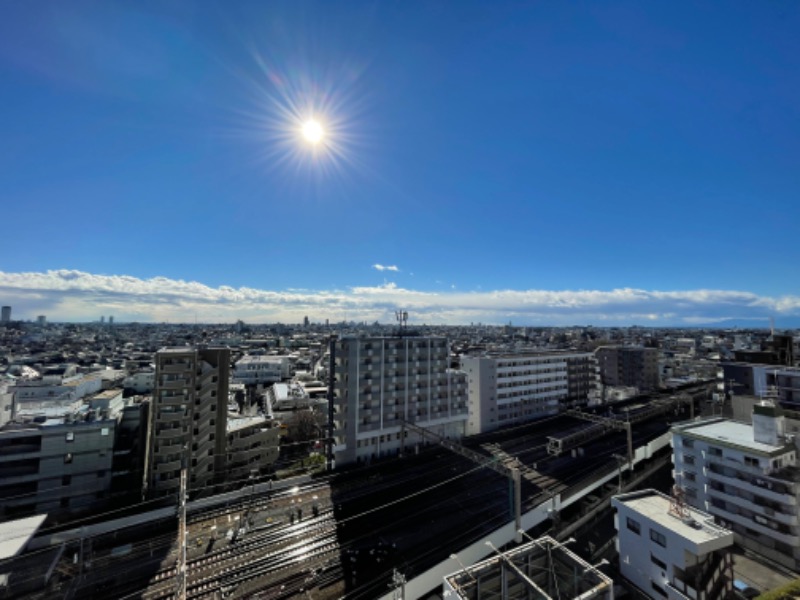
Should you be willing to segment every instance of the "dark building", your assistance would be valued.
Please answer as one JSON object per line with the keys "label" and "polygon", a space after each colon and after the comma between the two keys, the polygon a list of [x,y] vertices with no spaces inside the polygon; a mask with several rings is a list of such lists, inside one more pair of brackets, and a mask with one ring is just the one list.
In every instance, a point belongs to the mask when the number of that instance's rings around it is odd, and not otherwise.
{"label": "dark building", "polygon": [[607,386],[630,386],[635,387],[642,391],[654,390],[659,388],[660,381],[658,363],[658,350],[654,348],[649,348],[633,346],[603,346],[596,349],[595,353],[600,373],[601,382]]}

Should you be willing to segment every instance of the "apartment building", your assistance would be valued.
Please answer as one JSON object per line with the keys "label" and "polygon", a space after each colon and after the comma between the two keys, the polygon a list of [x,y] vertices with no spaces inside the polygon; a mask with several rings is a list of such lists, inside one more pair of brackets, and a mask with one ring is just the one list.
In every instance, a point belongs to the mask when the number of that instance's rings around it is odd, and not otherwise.
{"label": "apartment building", "polygon": [[[335,365],[331,377],[332,400],[334,409],[334,454],[337,466],[399,453],[401,447],[401,432],[404,421],[426,428],[444,437],[459,438],[465,434],[467,417],[465,374],[449,369],[449,345],[445,338],[407,335],[392,337],[346,337],[331,341],[330,351]],[[419,440],[413,432],[406,431],[406,445]]]}
{"label": "apartment building", "polygon": [[676,600],[722,600],[733,590],[733,564],[729,551],[734,542],[734,532],[714,524],[712,515],[684,505],[678,497],[672,498],[651,489],[619,495],[612,498],[612,507],[616,510],[615,519],[620,571],[625,578],[650,598]]}
{"label": "apartment building", "polygon": [[677,425],[672,428],[673,460],[676,478],[683,482],[687,503],[713,514],[718,523],[732,530],[737,543],[794,570],[800,570],[800,469],[797,465],[798,439],[785,433],[786,424],[782,409],[768,402],[763,402],[753,407],[752,425],[719,418],[714,418]]}
{"label": "apartment building", "polygon": [[160,497],[177,493],[180,485],[180,473],[184,460],[188,469],[188,487],[195,490],[212,491],[213,484],[223,477],[225,465],[227,405],[230,364],[230,352],[228,348],[169,348],[156,352],[156,382],[149,415],[150,431],[145,478],[146,493],[151,497]]}
{"label": "apartment building", "polygon": [[632,386],[644,391],[659,389],[660,379],[657,349],[635,346],[602,346],[594,350],[598,365],[602,384],[606,386]]}
{"label": "apartment building", "polygon": [[42,513],[57,515],[75,511],[88,510],[102,506],[105,502],[111,486],[117,418],[114,414],[101,419],[95,411],[84,410],[80,413],[70,413],[56,417],[42,416],[11,422],[0,428],[0,512],[3,520]]}
{"label": "apartment building", "polygon": [[591,353],[565,352],[550,351],[461,357],[461,367],[467,378],[469,413],[467,433],[471,435],[519,424],[538,418],[557,414],[562,407],[569,405],[585,404],[588,394],[596,387],[596,371],[594,358]]}

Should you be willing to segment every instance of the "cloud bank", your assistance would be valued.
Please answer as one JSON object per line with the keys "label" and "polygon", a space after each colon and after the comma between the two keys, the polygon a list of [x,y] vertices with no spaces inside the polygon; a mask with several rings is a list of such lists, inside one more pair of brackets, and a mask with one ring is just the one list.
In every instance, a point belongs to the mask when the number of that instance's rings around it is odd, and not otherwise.
{"label": "cloud bank", "polygon": [[768,317],[800,317],[800,296],[767,297],[744,291],[712,290],[659,291],[624,288],[607,291],[592,290],[496,290],[431,292],[403,288],[391,283],[370,287],[353,287],[341,290],[269,290],[244,287],[211,287],[201,283],[158,277],[143,279],[125,275],[100,275],[71,270],[56,270],[46,272],[0,273],[0,299],[13,307],[13,318],[29,319],[43,313],[51,321],[75,321],[98,320],[101,315],[114,315],[117,321],[164,322],[232,322],[239,319],[254,323],[283,322],[300,322],[306,314],[314,322],[347,320],[392,323],[397,308],[409,311],[412,322],[433,324],[506,323],[510,321],[517,325],[684,325],[709,324],[727,319],[752,320],[754,326],[766,326]]}

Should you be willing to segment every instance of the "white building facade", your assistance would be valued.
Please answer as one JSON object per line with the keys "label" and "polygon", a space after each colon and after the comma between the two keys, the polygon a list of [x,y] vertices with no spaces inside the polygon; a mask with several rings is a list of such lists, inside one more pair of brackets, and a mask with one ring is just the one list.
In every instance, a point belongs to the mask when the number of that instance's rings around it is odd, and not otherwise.
{"label": "white building facade", "polygon": [[232,382],[248,385],[275,383],[280,382],[290,377],[290,362],[288,356],[276,356],[246,355],[235,363],[232,375]]}
{"label": "white building facade", "polygon": [[797,441],[785,433],[785,420],[780,408],[765,402],[753,407],[753,425],[715,418],[678,425],[672,428],[673,463],[686,491],[687,503],[713,514],[719,523],[733,530],[737,543],[795,570],[800,569],[800,470],[797,466]]}
{"label": "white building facade", "polygon": [[584,403],[589,392],[595,388],[596,378],[595,358],[591,353],[541,352],[532,352],[508,355],[486,356],[461,356],[461,367],[467,376],[469,413],[467,433],[471,435],[519,424],[535,419],[557,414],[562,405]]}
{"label": "white building facade", "polygon": [[[334,410],[334,457],[338,465],[395,455],[401,451],[401,433],[404,421],[426,428],[443,437],[460,438],[465,435],[467,415],[465,374],[449,368],[449,346],[446,338],[405,336],[401,337],[344,338],[332,341],[331,348],[335,366],[331,382]],[[406,430],[406,444],[413,444],[417,439],[416,434]]]}
{"label": "white building facade", "polygon": [[673,499],[654,490],[642,490],[613,497],[612,506],[616,509],[615,520],[620,569],[623,576],[650,597],[674,600],[716,600],[724,598],[732,591],[733,567],[729,551],[734,542],[734,532],[714,524],[711,514],[677,504]]}

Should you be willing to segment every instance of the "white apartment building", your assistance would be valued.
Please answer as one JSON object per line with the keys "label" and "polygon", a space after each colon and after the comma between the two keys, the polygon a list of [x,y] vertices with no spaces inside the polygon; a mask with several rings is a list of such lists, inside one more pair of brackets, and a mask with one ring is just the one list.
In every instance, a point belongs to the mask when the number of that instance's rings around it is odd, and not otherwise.
{"label": "white apartment building", "polygon": [[714,524],[710,514],[680,504],[673,499],[654,490],[641,490],[612,497],[612,506],[616,509],[615,520],[620,571],[624,577],[651,598],[663,598],[671,600],[715,600],[724,598],[733,590],[733,564],[728,550],[734,543],[734,532]]}
{"label": "white apartment building", "polygon": [[590,391],[594,390],[596,385],[596,365],[593,353],[547,352],[532,352],[490,356],[461,356],[461,367],[467,376],[469,413],[467,434],[472,435],[522,423],[558,413],[562,405],[585,404]]}
{"label": "white apartment building", "polygon": [[766,401],[753,407],[753,425],[718,418],[714,418],[677,425],[672,428],[673,463],[686,491],[687,503],[713,514],[719,523],[733,530],[737,543],[794,570],[800,569],[800,469],[797,465],[798,444],[796,438],[785,434],[785,418],[781,409]]}
{"label": "white apartment building", "polygon": [[275,383],[290,378],[290,362],[289,357],[285,356],[246,355],[235,363],[232,375],[232,382],[248,385]]}
{"label": "white apartment building", "polygon": [[[409,336],[398,337],[344,338],[330,342],[335,368],[331,376],[334,410],[334,454],[337,465],[398,454],[401,448],[401,433],[404,420],[425,428],[443,437],[460,438],[465,434],[467,415],[465,375],[449,368],[449,346],[446,338]],[[406,445],[418,441],[416,433],[406,430]]]}

